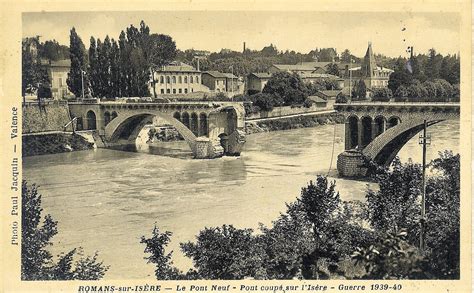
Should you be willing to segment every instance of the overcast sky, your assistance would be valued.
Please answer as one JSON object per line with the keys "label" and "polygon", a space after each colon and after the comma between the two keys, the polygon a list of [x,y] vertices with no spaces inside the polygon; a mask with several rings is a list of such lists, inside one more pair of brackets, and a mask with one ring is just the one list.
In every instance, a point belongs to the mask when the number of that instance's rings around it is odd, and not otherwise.
{"label": "overcast sky", "polygon": [[155,12],[85,12],[23,13],[23,37],[40,35],[42,40],[55,39],[62,44],[69,45],[69,30],[74,26],[88,48],[90,36],[103,39],[107,35],[117,39],[121,31],[131,24],[138,26],[142,18],[153,33],[169,34],[176,42],[177,47],[182,50],[190,48],[215,51],[225,48],[241,51],[244,40],[250,49],[259,49],[273,42],[279,50],[293,50],[306,53],[315,48],[334,47],[339,53],[347,48],[357,56],[364,56],[368,41],[372,41],[374,52],[391,56],[404,56],[407,46],[413,46],[417,53],[427,52],[430,47],[443,54],[457,54],[459,50],[459,39],[460,17],[454,13],[412,13],[390,12],[385,13],[331,12],[269,12],[249,11],[243,12],[233,11],[229,12],[209,11],[159,11]]}

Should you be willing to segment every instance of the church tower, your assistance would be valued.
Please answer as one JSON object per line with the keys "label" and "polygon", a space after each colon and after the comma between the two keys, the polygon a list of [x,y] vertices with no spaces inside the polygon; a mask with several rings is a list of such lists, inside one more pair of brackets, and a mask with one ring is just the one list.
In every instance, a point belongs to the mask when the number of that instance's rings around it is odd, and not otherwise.
{"label": "church tower", "polygon": [[366,78],[370,78],[374,77],[375,73],[375,71],[377,68],[374,55],[372,49],[372,45],[369,41],[367,50],[365,56],[361,65],[361,76]]}

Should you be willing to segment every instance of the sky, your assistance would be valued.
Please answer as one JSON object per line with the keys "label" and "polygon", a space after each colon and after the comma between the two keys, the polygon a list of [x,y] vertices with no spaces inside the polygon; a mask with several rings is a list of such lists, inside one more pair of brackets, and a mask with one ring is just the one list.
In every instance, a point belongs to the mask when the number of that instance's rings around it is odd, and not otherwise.
{"label": "sky", "polygon": [[137,27],[142,19],[150,28],[151,33],[161,33],[170,35],[175,41],[178,49],[184,50],[192,48],[202,50],[219,51],[223,48],[242,51],[244,41],[249,49],[261,50],[265,46],[273,44],[280,50],[292,50],[304,53],[316,48],[335,47],[340,54],[346,47],[355,55],[361,57],[365,54],[368,42],[372,42],[374,53],[380,53],[391,57],[406,56],[406,48],[413,45],[415,53],[425,53],[432,47],[442,54],[458,54],[460,49],[459,39],[460,19],[459,14],[435,12],[424,13],[402,12],[347,12],[283,11],[165,11],[143,12],[132,12],[39,12],[23,14],[23,37],[41,35],[40,41],[54,39],[65,45],[69,45],[69,32],[73,25],[88,49],[90,36],[102,39],[108,34],[112,38],[117,39],[121,31],[132,24]]}

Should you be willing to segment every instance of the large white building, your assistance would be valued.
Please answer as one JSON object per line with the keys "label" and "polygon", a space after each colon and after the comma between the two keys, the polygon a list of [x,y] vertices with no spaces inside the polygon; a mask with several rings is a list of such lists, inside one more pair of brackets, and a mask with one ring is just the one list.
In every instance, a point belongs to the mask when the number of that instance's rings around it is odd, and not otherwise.
{"label": "large white building", "polygon": [[[173,62],[168,65],[166,65],[154,74],[155,84],[155,90],[157,95],[181,94],[185,94],[197,92],[209,92],[209,88],[201,84],[201,72],[189,65],[181,62]],[[150,87],[152,87],[152,83],[150,83]],[[151,88],[151,92],[153,92],[153,88]]]}

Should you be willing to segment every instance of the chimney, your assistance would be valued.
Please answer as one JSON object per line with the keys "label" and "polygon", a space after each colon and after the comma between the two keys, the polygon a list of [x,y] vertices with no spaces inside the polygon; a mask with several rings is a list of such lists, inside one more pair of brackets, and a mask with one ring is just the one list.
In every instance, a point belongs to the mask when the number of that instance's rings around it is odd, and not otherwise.
{"label": "chimney", "polygon": [[246,42],[243,42],[243,53],[245,53],[246,49]]}

